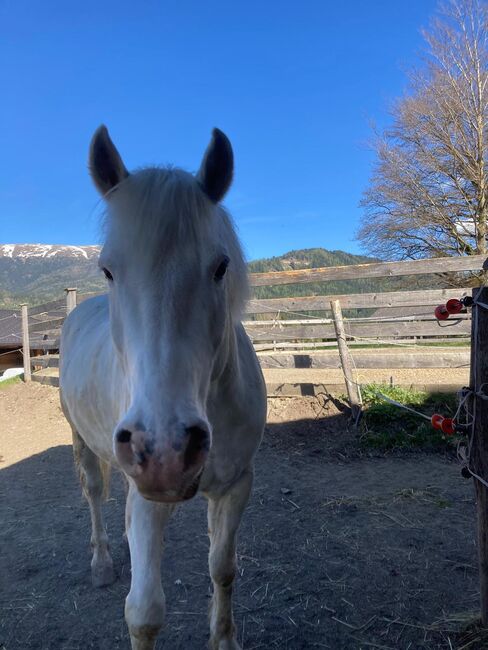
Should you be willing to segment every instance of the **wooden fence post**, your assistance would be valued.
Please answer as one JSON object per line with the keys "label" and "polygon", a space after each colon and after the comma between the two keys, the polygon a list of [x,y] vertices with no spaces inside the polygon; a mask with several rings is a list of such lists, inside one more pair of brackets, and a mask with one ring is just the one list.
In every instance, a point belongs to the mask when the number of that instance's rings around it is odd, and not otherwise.
{"label": "wooden fence post", "polygon": [[30,349],[29,333],[28,314],[28,308],[27,304],[21,304],[22,328],[23,350],[24,379],[24,382],[28,382],[31,381],[31,372]]}
{"label": "wooden fence post", "polygon": [[353,419],[356,424],[361,412],[362,401],[359,389],[353,379],[351,358],[347,342],[341,308],[339,300],[334,300],[330,302],[334,323],[340,358]]}
{"label": "wooden fence post", "polygon": [[[480,306],[473,306],[472,313],[472,329],[470,386],[475,392],[481,391],[488,396],[488,309]],[[488,490],[483,483],[474,478],[477,509],[479,570],[480,576],[480,598],[481,620],[484,627],[488,627]],[[471,471],[488,481],[488,400],[473,396],[471,410],[474,420],[469,461]],[[473,299],[488,305],[488,287],[473,290]]]}
{"label": "wooden fence post", "polygon": [[75,308],[77,304],[77,289],[75,288],[67,288],[65,289],[66,295],[66,310],[68,315]]}

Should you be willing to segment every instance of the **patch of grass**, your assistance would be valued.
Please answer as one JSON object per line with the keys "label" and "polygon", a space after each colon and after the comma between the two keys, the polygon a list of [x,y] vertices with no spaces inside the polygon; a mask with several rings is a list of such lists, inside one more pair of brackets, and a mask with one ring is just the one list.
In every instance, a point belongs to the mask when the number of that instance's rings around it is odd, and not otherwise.
{"label": "patch of grass", "polygon": [[412,488],[408,488],[397,491],[394,497],[395,502],[401,499],[408,500],[412,500],[418,503],[424,503],[433,504],[442,509],[447,508],[452,506],[452,502],[442,497],[435,488],[418,489]]}
{"label": "patch of grass", "polygon": [[486,650],[488,647],[488,628],[482,626],[479,611],[464,612],[449,614],[432,624],[429,628],[433,631],[443,632],[442,637],[445,641],[446,635],[449,640],[449,647],[459,650]]}
{"label": "patch of grass", "polygon": [[413,413],[387,402],[380,397],[379,392],[398,402],[430,417],[433,413],[438,413],[446,417],[451,417],[455,414],[457,407],[457,398],[455,393],[429,393],[407,388],[371,384],[362,387],[364,406],[361,441],[364,446],[380,450],[387,450],[411,448],[430,450],[444,450],[453,448],[459,439],[457,435],[447,436],[440,431],[434,430],[428,421]]}
{"label": "patch of grass", "polygon": [[22,381],[22,377],[20,376],[17,376],[10,378],[3,381],[0,381],[0,390],[6,388],[7,388]]}

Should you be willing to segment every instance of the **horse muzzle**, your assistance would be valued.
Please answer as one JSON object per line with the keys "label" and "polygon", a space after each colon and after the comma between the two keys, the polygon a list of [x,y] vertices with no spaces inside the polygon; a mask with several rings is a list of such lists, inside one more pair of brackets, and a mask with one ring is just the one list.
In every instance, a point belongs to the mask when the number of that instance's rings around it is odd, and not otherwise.
{"label": "horse muzzle", "polygon": [[207,426],[202,423],[183,428],[183,434],[173,439],[172,443],[161,447],[155,443],[154,438],[150,433],[136,429],[122,428],[115,433],[114,449],[116,457],[122,469],[134,482],[142,496],[150,500],[168,503],[173,503],[190,499],[196,494],[210,447],[210,434]]}

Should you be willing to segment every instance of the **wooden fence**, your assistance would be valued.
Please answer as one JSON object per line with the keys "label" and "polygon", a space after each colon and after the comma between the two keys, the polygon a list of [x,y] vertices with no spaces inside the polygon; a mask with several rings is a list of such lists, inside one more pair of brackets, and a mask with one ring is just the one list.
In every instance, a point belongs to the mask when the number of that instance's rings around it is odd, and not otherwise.
{"label": "wooden fence", "polygon": [[[485,260],[484,256],[441,258],[400,262],[377,263],[254,274],[250,276],[252,287],[337,281],[342,280],[423,276],[424,283],[431,279],[431,287],[410,291],[393,291],[346,294],[334,294],[249,300],[245,314],[255,318],[244,323],[257,349],[265,349],[263,343],[272,342],[274,348],[300,347],[318,341],[322,343],[335,340],[336,336],[333,318],[313,318],[313,312],[331,312],[331,301],[339,300],[342,310],[368,310],[369,314],[344,319],[346,336],[350,342],[392,342],[415,338],[452,340],[456,338],[468,338],[470,334],[470,314],[460,314],[458,318],[438,323],[433,314],[436,305],[444,303],[450,298],[457,298],[470,294],[473,285],[462,287],[462,278],[467,279],[466,272],[480,272]],[[456,288],[431,288],[446,283],[448,278],[453,281],[456,275]],[[264,321],[262,314],[269,316]],[[379,308],[382,313],[374,314]]]}
{"label": "wooden fence", "polygon": [[[325,293],[321,295],[252,299],[247,302],[244,325],[258,352],[264,367],[339,367],[342,363],[337,352],[337,315],[332,314],[331,302],[338,301],[342,311],[355,310],[355,316],[342,318],[345,341],[350,345],[398,345],[404,343],[469,341],[471,324],[469,313],[463,313],[440,323],[434,316],[434,306],[471,293],[472,286],[462,286],[468,279],[472,285],[473,273],[482,271],[485,256],[454,257],[400,262],[390,262],[251,274],[250,281],[252,287],[287,285],[334,282],[353,279],[374,279],[422,276],[423,283],[431,287],[416,290],[355,293]],[[62,300],[23,310],[28,327],[28,336],[24,328],[24,356],[26,367],[30,368],[28,350],[51,352],[59,348],[60,329],[67,312],[76,304],[76,290],[68,289],[66,300]],[[413,353],[394,360],[386,354],[361,355],[360,363],[365,367],[385,367],[389,363],[406,363],[405,367],[430,367],[439,361],[439,354],[435,358]],[[459,364],[459,352],[454,351],[442,353],[440,360],[447,367]],[[462,288],[431,288],[448,282],[460,284]]]}

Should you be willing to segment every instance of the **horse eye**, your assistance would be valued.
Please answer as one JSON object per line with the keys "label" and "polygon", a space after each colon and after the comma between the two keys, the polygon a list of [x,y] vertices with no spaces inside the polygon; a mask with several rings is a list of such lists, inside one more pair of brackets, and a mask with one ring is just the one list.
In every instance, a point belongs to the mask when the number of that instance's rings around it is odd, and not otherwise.
{"label": "horse eye", "polygon": [[113,281],[113,277],[109,270],[104,267],[102,270],[105,276],[108,281]]}
{"label": "horse eye", "polygon": [[230,260],[226,255],[217,268],[214,275],[214,278],[217,282],[222,280],[227,270],[228,265]]}

